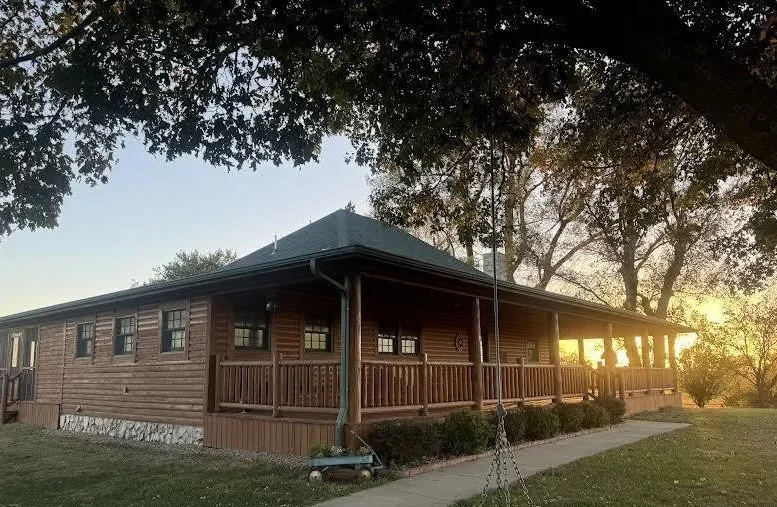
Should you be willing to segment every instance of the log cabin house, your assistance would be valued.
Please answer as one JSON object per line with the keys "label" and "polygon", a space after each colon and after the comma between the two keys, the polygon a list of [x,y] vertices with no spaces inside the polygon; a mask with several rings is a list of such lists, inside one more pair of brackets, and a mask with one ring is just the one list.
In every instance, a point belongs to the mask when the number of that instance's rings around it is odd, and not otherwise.
{"label": "log cabin house", "polygon": [[[491,277],[401,230],[341,209],[212,273],[107,294],[0,318],[0,422],[11,421],[151,441],[197,443],[212,447],[260,450],[304,455],[313,443],[342,439],[348,429],[364,432],[372,421],[389,418],[433,417],[455,410],[492,408],[496,397],[496,372]],[[607,392],[623,396],[632,412],[680,403],[675,370],[674,335],[692,330],[672,323],[504,281],[499,284],[499,319],[504,396],[508,404],[595,396]],[[629,335],[652,338],[653,359],[645,346],[645,368],[616,368],[612,339]],[[585,340],[601,340],[607,362],[598,369],[560,363],[559,340],[576,340],[583,359]]]}

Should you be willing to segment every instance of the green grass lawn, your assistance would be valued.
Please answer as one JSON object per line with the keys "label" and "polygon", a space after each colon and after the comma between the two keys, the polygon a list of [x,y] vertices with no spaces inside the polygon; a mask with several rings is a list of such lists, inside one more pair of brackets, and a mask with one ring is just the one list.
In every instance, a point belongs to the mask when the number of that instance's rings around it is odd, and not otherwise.
{"label": "green grass lawn", "polygon": [[[688,506],[713,507],[746,506],[777,506],[777,411],[748,409],[668,410],[637,416],[642,419],[691,423],[692,427],[648,439],[554,469],[530,478],[527,482],[530,493],[537,504],[561,507],[606,506]],[[473,499],[455,504],[460,507],[478,505]],[[514,499],[520,493],[514,486]],[[526,505],[520,501],[513,505]]]}
{"label": "green grass lawn", "polygon": [[151,445],[141,445],[114,441],[97,443],[88,439],[69,437],[59,433],[13,424],[0,427],[0,506],[177,506],[305,506],[330,498],[347,494],[368,485],[349,482],[308,485],[305,470],[273,466],[243,457],[201,450],[171,451]]}

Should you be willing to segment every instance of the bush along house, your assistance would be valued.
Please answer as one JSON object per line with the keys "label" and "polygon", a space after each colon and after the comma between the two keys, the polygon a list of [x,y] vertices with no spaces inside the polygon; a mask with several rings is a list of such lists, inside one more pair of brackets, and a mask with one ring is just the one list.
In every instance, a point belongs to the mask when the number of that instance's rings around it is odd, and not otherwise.
{"label": "bush along house", "polygon": [[[349,428],[364,433],[374,421],[402,418],[437,417],[453,411],[493,409],[496,396],[491,277],[399,229],[341,209],[214,272],[185,279],[130,289],[0,318],[0,420],[143,440],[305,455],[313,443],[341,441]],[[675,370],[674,336],[690,329],[665,321],[503,281],[499,286],[503,395],[508,405],[537,400],[557,401],[612,394],[623,397],[630,412],[681,404]],[[616,367],[613,339],[624,336],[652,337],[653,363],[648,352],[643,367]],[[584,340],[601,340],[607,363],[593,370],[584,363]],[[559,340],[578,340],[581,364],[561,364]]]}

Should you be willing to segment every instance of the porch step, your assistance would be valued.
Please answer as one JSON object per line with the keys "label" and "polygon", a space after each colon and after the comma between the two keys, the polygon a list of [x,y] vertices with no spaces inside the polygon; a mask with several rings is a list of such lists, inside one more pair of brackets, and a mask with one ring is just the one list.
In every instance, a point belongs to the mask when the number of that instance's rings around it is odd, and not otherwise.
{"label": "porch step", "polygon": [[16,418],[18,411],[15,409],[8,409],[6,412],[6,419],[3,423],[8,423],[14,421]]}

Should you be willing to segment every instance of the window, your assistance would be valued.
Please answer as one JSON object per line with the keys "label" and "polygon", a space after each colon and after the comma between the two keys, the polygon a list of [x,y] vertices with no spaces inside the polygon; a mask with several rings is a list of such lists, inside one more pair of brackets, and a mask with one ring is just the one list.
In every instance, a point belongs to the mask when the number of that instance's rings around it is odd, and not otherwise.
{"label": "window", "polygon": [[327,352],[332,350],[332,338],[331,325],[329,321],[325,319],[315,318],[306,318],[304,336],[304,347],[306,351],[316,351]]}
{"label": "window", "polygon": [[93,353],[93,345],[95,332],[94,323],[83,323],[77,325],[76,344],[76,357],[92,357]]}
{"label": "window", "polygon": [[134,342],[136,330],[136,325],[135,316],[117,318],[115,322],[115,332],[114,355],[127,355],[133,353]]}
{"label": "window", "polygon": [[408,325],[401,325],[398,327],[380,326],[378,333],[378,354],[393,354],[414,355],[419,353],[419,338],[420,334],[416,327]]}
{"label": "window", "polygon": [[268,350],[268,321],[266,312],[241,312],[235,313],[234,328],[234,346],[236,350]]}
{"label": "window", "polygon": [[415,328],[409,327],[403,327],[401,335],[401,354],[418,354],[419,350],[418,343],[419,345],[419,337],[420,333]]}
{"label": "window", "polygon": [[396,344],[397,340],[398,332],[396,328],[390,328],[380,327],[378,333],[378,352],[381,354],[396,354],[397,350]]}
{"label": "window", "polygon": [[22,333],[16,332],[10,335],[11,356],[10,367],[15,368],[19,366],[19,359]]}
{"label": "window", "polygon": [[526,360],[530,362],[539,362],[539,353],[536,340],[526,340]]}
{"label": "window", "polygon": [[162,340],[161,349],[163,353],[168,352],[182,352],[185,350],[186,336],[186,310],[182,309],[176,310],[162,311]]}
{"label": "window", "polygon": [[24,332],[24,342],[22,363],[22,367],[34,368],[35,365],[36,349],[38,330],[37,328],[27,328]]}

